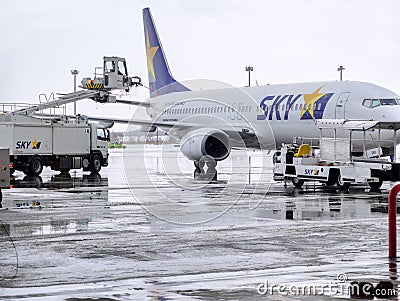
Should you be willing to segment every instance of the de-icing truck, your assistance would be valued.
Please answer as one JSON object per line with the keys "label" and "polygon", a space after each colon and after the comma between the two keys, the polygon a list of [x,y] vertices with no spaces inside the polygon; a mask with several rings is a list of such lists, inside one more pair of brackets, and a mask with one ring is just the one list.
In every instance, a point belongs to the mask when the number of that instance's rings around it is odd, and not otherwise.
{"label": "de-icing truck", "polygon": [[44,166],[49,166],[51,169],[63,172],[67,172],[71,169],[78,169],[83,168],[84,171],[99,172],[102,166],[108,166],[108,151],[109,131],[100,124],[91,124],[87,122],[87,118],[81,116],[74,121],[70,121],[65,118],[54,118],[49,120],[28,116],[23,116],[17,115],[10,115],[0,118],[0,134],[2,147],[7,147],[10,151],[10,161],[11,173],[17,170],[24,172],[26,175],[35,176],[40,175]]}
{"label": "de-icing truck", "polygon": [[85,78],[81,81],[83,90],[62,95],[51,100],[46,97],[46,101],[36,105],[20,108],[12,104],[6,104],[0,105],[0,148],[9,149],[11,173],[18,169],[27,175],[34,176],[40,175],[45,165],[54,170],[65,172],[70,170],[83,168],[84,171],[99,172],[102,166],[108,166],[108,152],[109,132],[108,128],[113,124],[106,126],[99,124],[90,124],[86,116],[77,115],[72,117],[67,117],[64,110],[62,115],[43,114],[45,110],[59,108],[64,105],[84,99],[90,99],[102,103],[129,103],[129,101],[119,100],[111,91],[116,90],[128,90],[133,87],[142,85],[139,76],[129,77],[126,66],[126,62],[124,58],[112,56],[104,58],[103,68],[96,67],[103,70],[102,74],[95,73],[95,79]]}

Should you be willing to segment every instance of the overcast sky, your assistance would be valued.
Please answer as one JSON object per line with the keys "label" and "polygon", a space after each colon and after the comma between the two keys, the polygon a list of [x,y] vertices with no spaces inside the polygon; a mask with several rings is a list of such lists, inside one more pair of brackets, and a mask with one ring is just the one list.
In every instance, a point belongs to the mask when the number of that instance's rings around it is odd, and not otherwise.
{"label": "overcast sky", "polygon": [[[101,66],[103,56],[116,55],[126,57],[130,75],[140,75],[147,85],[147,76],[142,18],[142,8],[150,6],[171,70],[177,80],[198,79],[214,79],[238,86],[244,86],[248,79],[244,67],[249,64],[254,67],[253,78],[260,84],[287,83],[338,79],[337,65],[345,65],[344,79],[372,82],[400,94],[400,16],[400,0],[333,0],[329,1],[305,0],[246,1],[240,0],[185,0],[141,1],[103,0],[93,1],[15,0],[0,2],[1,63],[0,82],[1,93],[0,102],[37,102],[40,93],[73,91],[73,79],[70,73],[71,68],[80,69],[79,79],[92,75],[95,66]],[[135,109],[120,105],[98,105],[85,101],[78,104],[78,112],[92,116],[112,116],[129,118]],[[134,92],[131,99],[145,99],[149,92],[142,88]]]}

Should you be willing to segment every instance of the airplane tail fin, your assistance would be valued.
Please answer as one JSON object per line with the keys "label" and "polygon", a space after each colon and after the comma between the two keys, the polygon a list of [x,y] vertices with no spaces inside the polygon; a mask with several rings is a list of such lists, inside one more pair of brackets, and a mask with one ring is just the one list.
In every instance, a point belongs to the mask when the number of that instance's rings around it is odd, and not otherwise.
{"label": "airplane tail fin", "polygon": [[143,17],[145,38],[148,74],[150,91],[150,97],[153,97],[174,92],[191,91],[189,89],[174,79],[170,71],[154,22],[149,8],[143,8]]}

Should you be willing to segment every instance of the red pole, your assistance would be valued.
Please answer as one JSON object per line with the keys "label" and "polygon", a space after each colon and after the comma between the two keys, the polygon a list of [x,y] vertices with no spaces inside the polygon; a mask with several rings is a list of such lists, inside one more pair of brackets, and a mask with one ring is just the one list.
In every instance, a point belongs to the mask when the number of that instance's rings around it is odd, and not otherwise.
{"label": "red pole", "polygon": [[397,244],[396,239],[397,235],[396,232],[397,228],[396,223],[396,212],[397,214],[396,199],[397,195],[400,191],[400,184],[396,184],[391,190],[389,194],[388,201],[388,221],[389,225],[388,234],[389,258],[394,259],[397,257],[396,252],[396,248]]}

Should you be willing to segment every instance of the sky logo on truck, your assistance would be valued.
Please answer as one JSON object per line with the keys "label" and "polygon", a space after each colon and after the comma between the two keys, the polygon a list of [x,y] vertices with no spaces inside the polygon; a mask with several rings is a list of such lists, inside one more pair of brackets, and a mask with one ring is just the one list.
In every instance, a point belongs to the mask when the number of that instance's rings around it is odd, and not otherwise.
{"label": "sky logo on truck", "polygon": [[41,141],[37,141],[36,139],[33,141],[17,141],[16,144],[16,149],[40,149],[41,143]]}

